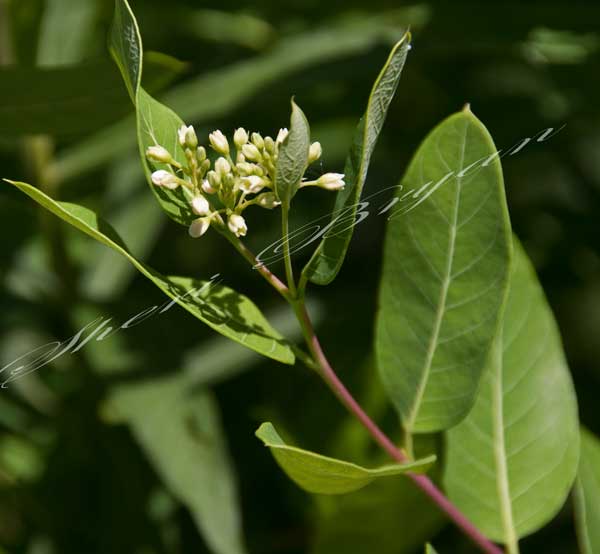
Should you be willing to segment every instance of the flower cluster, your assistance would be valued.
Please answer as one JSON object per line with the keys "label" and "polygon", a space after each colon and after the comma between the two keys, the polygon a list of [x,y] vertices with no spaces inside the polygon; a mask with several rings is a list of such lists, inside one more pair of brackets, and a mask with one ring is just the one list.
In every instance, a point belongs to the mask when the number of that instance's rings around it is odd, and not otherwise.
{"label": "flower cluster", "polygon": [[[247,224],[241,213],[252,204],[269,210],[280,205],[274,186],[279,146],[288,135],[288,129],[281,129],[275,139],[255,133],[249,134],[244,128],[239,128],[234,132],[232,149],[226,137],[219,129],[209,135],[210,146],[219,156],[212,165],[203,146],[199,146],[198,139],[193,127],[183,125],[178,132],[178,142],[185,155],[186,163],[182,165],[164,146],[156,145],[148,148],[146,154],[149,161],[166,165],[168,169],[158,170],[152,173],[153,185],[173,190],[182,187],[190,203],[191,210],[198,216],[189,227],[189,234],[195,238],[202,236],[211,225],[225,226],[238,237],[245,236],[247,232]],[[328,173],[315,180],[303,180],[300,187],[316,186],[329,190],[341,190],[344,186],[344,174]],[[319,141],[310,145],[308,163],[314,163],[321,157],[322,151]]]}

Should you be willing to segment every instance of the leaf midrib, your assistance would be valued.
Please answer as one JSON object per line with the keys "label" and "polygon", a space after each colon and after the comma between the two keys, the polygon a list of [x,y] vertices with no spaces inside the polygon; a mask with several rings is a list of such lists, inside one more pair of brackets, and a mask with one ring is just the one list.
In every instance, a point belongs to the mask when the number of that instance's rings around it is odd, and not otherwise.
{"label": "leaf midrib", "polygon": [[465,121],[460,161],[460,171],[456,176],[456,190],[453,216],[449,231],[448,252],[444,278],[440,292],[438,307],[436,312],[433,333],[431,337],[427,352],[421,379],[418,386],[414,404],[405,426],[408,432],[412,432],[417,417],[422,404],[426,386],[430,375],[433,360],[445,311],[449,287],[450,287],[455,247],[462,181],[463,177],[459,176],[464,167],[466,143],[466,139],[469,122]]}

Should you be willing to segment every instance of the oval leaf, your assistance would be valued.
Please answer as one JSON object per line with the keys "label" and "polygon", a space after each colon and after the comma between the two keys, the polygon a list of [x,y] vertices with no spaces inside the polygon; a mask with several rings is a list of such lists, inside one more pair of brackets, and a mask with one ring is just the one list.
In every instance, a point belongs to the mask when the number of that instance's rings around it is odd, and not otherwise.
{"label": "oval leaf", "polygon": [[[446,429],[460,422],[472,407],[490,349],[497,332],[508,279],[511,239],[501,168],[492,139],[484,125],[466,108],[445,120],[428,135],[412,160],[398,192],[398,203],[391,214],[386,237],[376,336],[376,350],[379,370],[389,396],[395,405],[408,432],[433,432]],[[407,210],[407,198],[413,202]]]}
{"label": "oval leaf", "polygon": [[55,201],[34,187],[25,183],[7,181],[29,196],[39,204],[75,227],[124,256],[145,276],[183,308],[221,334],[259,353],[283,363],[292,364],[295,358],[291,347],[279,333],[271,327],[257,307],[246,297],[226,287],[185,277],[166,277],[136,259],[131,253],[113,228],[93,211],[75,204]]}
{"label": "oval leaf", "polygon": [[277,463],[292,480],[306,491],[318,494],[343,494],[355,491],[362,488],[372,482],[376,478],[407,473],[424,473],[435,461],[435,455],[411,463],[390,465],[374,469],[369,469],[347,462],[324,456],[295,447],[286,445],[270,422],[262,424],[256,432],[256,436],[264,442],[265,446],[269,447]]}
{"label": "oval leaf", "polygon": [[387,115],[387,111],[397,88],[410,46],[410,33],[406,33],[398,43],[394,46],[371,91],[366,111],[356,129],[352,146],[345,164],[345,188],[337,194],[330,228],[303,271],[304,277],[317,284],[326,285],[333,281],[342,266],[353,232],[353,225],[347,224],[356,218],[357,211],[373,151]]}
{"label": "oval leaf", "polygon": [[564,502],[575,477],[579,453],[579,434],[576,398],[562,347],[558,329],[535,273],[521,246],[515,241],[515,257],[501,338],[496,345],[475,406],[467,418],[447,435],[447,461],[445,484],[450,497],[472,522],[490,538],[514,546],[519,538],[540,528],[558,512]]}
{"label": "oval leaf", "polygon": [[598,554],[600,550],[600,441],[595,436],[585,429],[581,429],[581,455],[574,493],[575,514],[578,538],[582,554]]}
{"label": "oval leaf", "polygon": [[292,198],[296,193],[308,165],[308,158],[310,143],[310,130],[308,122],[304,113],[292,99],[291,103],[292,109],[289,133],[279,148],[274,187],[277,195],[282,204],[283,209],[288,209]]}

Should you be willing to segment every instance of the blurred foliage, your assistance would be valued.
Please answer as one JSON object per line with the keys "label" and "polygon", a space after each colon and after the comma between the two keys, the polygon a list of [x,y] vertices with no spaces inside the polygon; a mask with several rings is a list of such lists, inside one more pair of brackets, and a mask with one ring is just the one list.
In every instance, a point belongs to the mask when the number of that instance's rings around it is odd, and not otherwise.
{"label": "blurred foliage", "polygon": [[[413,33],[413,48],[371,165],[366,194],[395,185],[418,143],[435,124],[468,101],[503,150],[550,127],[563,130],[542,142],[532,141],[502,161],[513,225],[533,260],[558,320],[578,393],[582,420],[591,431],[600,434],[600,414],[595,392],[600,385],[600,216],[600,111],[597,98],[600,78],[600,4],[590,1],[475,4],[467,1],[400,4],[391,0],[319,2],[312,0],[200,3],[189,0],[133,0],[147,50],[158,52],[146,65],[145,85],[205,135],[215,127],[231,132],[237,125],[271,134],[288,121],[289,97],[295,93],[324,149],[323,170],[340,171],[355,125],[391,43],[410,25]],[[419,553],[430,539],[441,553],[473,551],[415,491],[381,485],[390,496],[378,504],[374,487],[340,499],[313,498],[290,485],[253,434],[259,421],[272,419],[302,443],[367,465],[383,462],[366,436],[351,422],[321,383],[303,367],[282,366],[224,342],[183,310],[174,309],[97,344],[96,340],[0,390],[0,552],[24,554],[174,554],[209,551],[209,541],[197,528],[190,502],[155,461],[162,447],[179,456],[198,429],[174,411],[167,429],[152,428],[152,458],[135,425],[110,425],[99,412],[110,394],[140,381],[166,383],[183,375],[212,412],[220,415],[230,465],[235,472],[247,551],[264,554],[367,552]],[[219,271],[228,285],[253,298],[266,312],[281,314],[270,321],[290,336],[297,332],[266,285],[214,235],[198,243],[162,215],[143,181],[129,101],[105,48],[113,7],[112,0],[0,0],[0,176],[29,180],[54,197],[91,206],[112,223],[139,258],[161,271],[207,279]],[[100,316],[122,322],[144,309],[164,302],[161,292],[112,253],[42,212],[7,186],[0,186],[0,363],[3,367],[36,348],[67,339]],[[373,320],[385,217],[371,216],[358,227],[340,278],[328,289],[310,288],[309,295],[319,303],[321,340],[342,377],[392,434],[398,423],[377,392],[368,391]],[[522,553],[573,553],[574,531],[568,506],[552,525],[523,542]],[[248,244],[258,252],[277,238],[275,220],[255,215]],[[298,203],[292,226],[304,224],[330,211],[307,193]],[[157,418],[158,400],[140,408]],[[300,252],[299,261],[307,261],[310,251]]]}

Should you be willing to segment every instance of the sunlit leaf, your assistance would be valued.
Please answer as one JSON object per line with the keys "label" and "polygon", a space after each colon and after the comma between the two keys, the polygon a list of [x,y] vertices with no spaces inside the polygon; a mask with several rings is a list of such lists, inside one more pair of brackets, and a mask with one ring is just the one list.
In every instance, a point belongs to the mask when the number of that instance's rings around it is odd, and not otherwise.
{"label": "sunlit leaf", "polygon": [[397,192],[398,202],[390,213],[385,247],[376,336],[378,367],[389,396],[400,413],[405,429],[410,432],[432,432],[449,428],[465,417],[472,406],[492,344],[497,333],[508,280],[511,239],[501,168],[492,139],[483,125],[467,108],[445,120],[428,135],[416,153]]}
{"label": "sunlit leaf", "polygon": [[207,391],[191,393],[186,381],[178,377],[118,387],[111,392],[103,408],[103,414],[109,421],[127,423],[164,483],[177,498],[190,509],[195,521],[211,551],[217,554],[242,554],[245,550],[243,545],[239,503],[233,468],[229,456],[216,402],[212,395]]}
{"label": "sunlit leaf", "polygon": [[256,306],[246,297],[226,287],[216,284],[184,277],[165,277],[135,258],[112,227],[87,208],[74,204],[55,201],[34,187],[25,183],[8,181],[42,206],[80,230],[126,257],[142,274],[148,278],[166,294],[193,315],[218,332],[270,358],[289,364],[294,363],[294,355],[291,348],[278,332],[273,329]]}
{"label": "sunlit leaf", "polygon": [[369,469],[347,462],[328,457],[295,447],[286,445],[270,422],[262,424],[255,433],[271,451],[276,461],[289,477],[302,488],[309,492],[319,494],[343,494],[359,490],[378,478],[399,475],[407,473],[424,473],[435,461],[435,455],[410,463],[389,465],[373,469]]}
{"label": "sunlit leaf", "polygon": [[574,490],[574,500],[578,539],[582,554],[597,554],[600,550],[600,441],[591,433],[585,429],[581,429],[581,455],[579,463],[579,468]]}
{"label": "sunlit leaf", "polygon": [[331,226],[304,270],[305,276],[313,282],[322,285],[328,284],[335,278],[343,263],[353,232],[353,222],[356,217],[362,192],[366,179],[371,157],[386,118],[388,108],[395,94],[410,46],[410,34],[406,33],[402,39],[394,46],[372,89],[366,110],[355,132],[352,146],[344,169],[346,186],[337,196],[332,216]]}
{"label": "sunlit leaf", "polygon": [[579,457],[579,430],[576,398],[556,323],[531,265],[522,247],[515,241],[515,256],[502,333],[495,346],[474,408],[465,420],[447,434],[447,466],[444,480],[449,496],[473,523],[491,539],[514,545],[518,539],[542,527],[560,510],[574,481]]}

